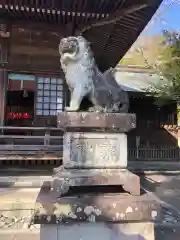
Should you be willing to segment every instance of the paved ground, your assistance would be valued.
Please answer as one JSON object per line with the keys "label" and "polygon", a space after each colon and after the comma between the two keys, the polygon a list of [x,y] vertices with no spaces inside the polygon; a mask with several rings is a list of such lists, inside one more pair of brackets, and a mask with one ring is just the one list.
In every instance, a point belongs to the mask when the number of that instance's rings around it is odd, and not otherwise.
{"label": "paved ground", "polygon": [[159,199],[171,205],[180,213],[180,175],[179,173],[173,174],[154,174],[150,173],[152,174],[146,174],[145,177],[142,177],[142,185],[150,191],[154,193]]}
{"label": "paved ground", "polygon": [[[173,172],[167,174],[163,173],[157,173],[153,174],[149,172],[148,174],[148,172],[143,176],[141,176],[141,182],[144,187],[149,191],[153,193],[158,199],[173,207],[180,216],[180,171]],[[180,240],[180,226],[174,226],[173,228],[169,227],[167,228],[158,226],[155,230],[155,240],[170,240],[171,238],[174,240]],[[13,200],[22,194],[28,198],[29,198],[28,193],[28,192],[24,193],[26,192],[21,193],[22,190],[17,191],[17,190],[10,193],[5,193],[3,189],[0,189],[0,195],[1,199],[10,194],[11,195]],[[32,197],[32,194],[36,196],[36,192],[32,192],[30,197]],[[172,168],[171,168],[167,170],[172,170]],[[52,174],[48,174],[46,175],[50,175]],[[165,167],[168,168],[168,166]],[[49,178],[49,176],[46,177]]]}
{"label": "paved ground", "polygon": [[[141,177],[142,185],[147,189],[155,194],[158,199],[174,208],[179,215],[180,215],[180,173],[168,174],[153,174],[151,173]],[[180,240],[180,224],[178,228],[178,226],[171,228],[157,227],[155,232],[156,236],[155,240],[169,240],[171,239],[176,240]]]}

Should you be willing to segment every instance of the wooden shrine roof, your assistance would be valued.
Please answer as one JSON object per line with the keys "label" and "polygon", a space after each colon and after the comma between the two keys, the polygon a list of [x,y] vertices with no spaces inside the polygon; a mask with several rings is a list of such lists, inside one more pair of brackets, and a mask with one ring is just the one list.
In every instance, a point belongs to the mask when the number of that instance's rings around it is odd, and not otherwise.
{"label": "wooden shrine roof", "polygon": [[76,35],[81,34],[92,43],[92,47],[96,56],[96,59],[101,70],[105,70],[110,67],[114,67],[125,54],[137,38],[149,21],[163,0],[30,0],[0,0],[0,18],[15,22],[15,21],[32,22],[40,22],[52,25],[64,30],[64,35]]}

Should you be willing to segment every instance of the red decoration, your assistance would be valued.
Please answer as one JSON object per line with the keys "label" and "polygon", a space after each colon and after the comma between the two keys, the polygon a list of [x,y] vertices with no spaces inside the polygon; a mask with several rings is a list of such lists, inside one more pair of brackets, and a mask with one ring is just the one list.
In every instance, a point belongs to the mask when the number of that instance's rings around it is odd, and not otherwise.
{"label": "red decoration", "polygon": [[7,117],[11,119],[29,119],[30,117],[31,116],[27,113],[21,113],[9,112]]}

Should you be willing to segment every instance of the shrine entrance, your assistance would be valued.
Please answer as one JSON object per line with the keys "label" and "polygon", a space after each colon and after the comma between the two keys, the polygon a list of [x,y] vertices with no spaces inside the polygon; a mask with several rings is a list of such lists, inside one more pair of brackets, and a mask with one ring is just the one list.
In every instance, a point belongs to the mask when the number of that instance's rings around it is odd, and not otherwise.
{"label": "shrine entrance", "polygon": [[[7,91],[6,99],[5,120],[5,125],[10,126],[32,126],[33,124],[34,110],[34,92],[23,90],[25,91]],[[8,134],[12,134],[12,130],[7,132]],[[16,130],[13,131],[13,134],[18,133],[14,132],[14,131],[18,131]],[[23,133],[24,132],[19,133],[22,135]]]}
{"label": "shrine entrance", "polygon": [[23,131],[19,131],[17,127],[32,127],[33,125],[34,118],[35,96],[36,85],[35,78],[32,74],[32,76],[17,74],[13,74],[13,73],[8,75],[8,81],[7,86],[5,111],[4,116],[5,116],[4,121],[5,126],[16,127],[16,129],[6,129],[4,133],[4,134],[9,135],[29,135],[29,133],[27,129]]}

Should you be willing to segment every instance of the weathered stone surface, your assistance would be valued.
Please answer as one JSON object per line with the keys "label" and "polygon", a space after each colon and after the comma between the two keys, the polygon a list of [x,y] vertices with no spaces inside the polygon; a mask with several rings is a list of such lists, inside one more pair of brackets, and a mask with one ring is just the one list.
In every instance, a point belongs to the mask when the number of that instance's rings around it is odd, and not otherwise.
{"label": "weathered stone surface", "polygon": [[66,168],[127,168],[127,135],[123,133],[119,133],[115,134],[111,133],[88,133],[80,132],[78,133],[68,132],[64,134],[63,153],[63,166]]}
{"label": "weathered stone surface", "polygon": [[58,117],[57,124],[59,128],[63,128],[67,130],[68,132],[68,128],[82,128],[80,129],[86,128],[86,131],[90,131],[94,128],[105,129],[109,129],[116,132],[127,132],[136,127],[136,119],[135,114],[117,113],[106,113],[86,112],[62,112],[58,114]]}
{"label": "weathered stone surface", "polygon": [[156,221],[161,213],[160,204],[154,200],[141,197],[131,197],[126,195],[120,194],[99,194],[97,195],[81,195],[77,197],[73,196],[64,197],[57,199],[51,199],[52,203],[51,204],[47,202],[42,203],[43,208],[39,207],[36,211],[33,222],[36,224],[55,224],[83,222],[102,222],[127,223],[131,221]]}
{"label": "weathered stone surface", "polygon": [[[36,194],[30,190],[20,193],[21,192],[15,193],[3,194],[0,199],[1,203],[1,209],[0,213],[1,217],[0,221],[1,229],[10,229],[14,231],[15,228],[24,229],[38,227],[34,225],[33,217],[37,215],[39,220],[49,223],[49,219],[54,221],[53,219],[57,220],[59,224],[75,223],[81,221],[88,224],[90,221],[103,222],[107,222],[111,221],[112,223],[136,221],[151,221],[162,224],[170,224],[172,227],[180,223],[180,217],[179,213],[169,206],[165,206],[158,202],[156,198],[153,194],[144,194],[140,196],[132,196],[128,194],[116,193],[99,193],[91,192],[86,194],[82,191],[62,197],[61,198],[57,192],[44,189],[42,188],[40,192],[38,188]],[[76,213],[77,217],[74,217]]]}
{"label": "weathered stone surface", "polygon": [[54,190],[59,192],[60,195],[67,193],[70,187],[79,186],[87,186],[107,185],[105,186],[111,185],[109,186],[116,185],[121,185],[124,189],[127,192],[133,195],[140,195],[140,177],[127,170],[109,169],[94,169],[81,170],[69,169],[65,169],[61,167],[54,177],[54,182],[53,180],[52,186]]}

